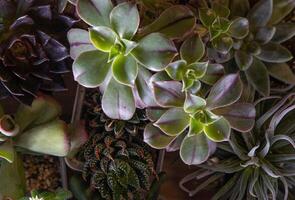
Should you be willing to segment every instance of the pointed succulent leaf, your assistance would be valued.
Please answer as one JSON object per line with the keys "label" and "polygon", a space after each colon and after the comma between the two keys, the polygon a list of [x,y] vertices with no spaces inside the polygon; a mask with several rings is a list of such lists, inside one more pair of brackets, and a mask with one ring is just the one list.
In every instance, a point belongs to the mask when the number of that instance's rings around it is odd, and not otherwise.
{"label": "pointed succulent leaf", "polygon": [[167,146],[165,150],[168,152],[174,152],[179,150],[182,142],[186,135],[186,133],[182,133],[182,134],[176,137],[169,145],[170,146]]}
{"label": "pointed succulent leaf", "polygon": [[184,6],[178,5],[174,6],[172,6],[165,10],[154,22],[140,30],[139,35],[141,36],[145,36],[151,33],[157,32],[163,34],[167,37],[171,39],[173,39],[182,38],[185,34],[189,32],[193,29],[195,25],[196,19],[193,12],[188,8]]}
{"label": "pointed succulent leaf", "polygon": [[66,156],[70,149],[70,142],[67,131],[67,126],[63,121],[57,120],[53,120],[53,121],[40,125],[26,131],[16,138],[15,145],[31,151],[57,156]]}
{"label": "pointed succulent leaf", "polygon": [[176,136],[183,132],[189,125],[190,118],[188,114],[186,114],[183,110],[183,108],[172,108],[168,110],[160,117],[160,119],[155,122],[154,125],[159,128],[165,133],[170,136]]}
{"label": "pointed succulent leaf", "polygon": [[192,94],[196,94],[200,91],[201,87],[201,82],[199,80],[195,80],[192,85],[188,88],[185,88],[184,86],[183,90],[185,90],[190,93]]}
{"label": "pointed succulent leaf", "polygon": [[234,19],[230,25],[228,32],[231,36],[237,39],[242,39],[248,35],[249,31],[249,21],[245,18],[241,17],[237,17],[239,18]]}
{"label": "pointed succulent leaf", "polygon": [[110,27],[110,21],[109,16],[113,8],[113,6],[111,0],[78,0],[77,5],[77,12],[81,19],[87,23],[92,26],[106,26]]}
{"label": "pointed succulent leaf", "polygon": [[252,64],[245,72],[247,78],[250,83],[258,92],[264,96],[268,96],[270,91],[270,82],[268,72],[266,67],[263,62],[256,58],[254,58]]}
{"label": "pointed succulent leaf", "polygon": [[292,0],[273,0],[273,10],[271,18],[269,21],[269,24],[276,24],[280,22],[283,19],[293,10],[295,6],[295,2]]}
{"label": "pointed succulent leaf", "polygon": [[178,80],[179,81],[183,79],[183,75],[185,71],[185,66],[186,68],[187,62],[184,60],[180,60],[173,62],[168,65],[165,70],[166,70],[167,74],[174,80]]}
{"label": "pointed succulent leaf", "polygon": [[73,71],[74,79],[81,85],[88,88],[93,88],[97,87],[101,84],[102,84],[105,79],[106,76],[110,69],[111,63],[107,62],[108,58],[108,54],[105,53],[97,50],[93,50],[95,51],[88,51],[81,54],[78,57],[74,62],[73,65]]}
{"label": "pointed succulent leaf", "polygon": [[175,136],[169,136],[161,131],[160,129],[154,126],[151,123],[147,125],[144,130],[144,142],[148,144],[152,147],[156,149],[163,149],[167,147],[175,138]]}
{"label": "pointed succulent leaf", "polygon": [[[189,79],[191,78],[184,77],[183,81],[182,82],[183,84],[182,91],[185,91],[189,89],[193,86],[194,82],[195,82],[194,79]],[[197,88],[199,92],[199,90],[201,88]],[[202,86],[200,85],[199,85],[200,87]]]}
{"label": "pointed succulent leaf", "polygon": [[204,127],[204,131],[207,137],[211,140],[215,142],[219,142],[226,141],[229,139],[231,131],[231,128],[229,123],[224,117],[220,117],[219,119],[210,124],[209,124]]}
{"label": "pointed succulent leaf", "polygon": [[184,60],[189,64],[197,62],[203,57],[205,52],[205,48],[204,44],[201,39],[200,36],[194,35],[189,38],[185,40],[181,46],[180,51],[180,56],[182,60]]}
{"label": "pointed succulent leaf", "polygon": [[136,60],[130,55],[126,56],[122,55],[118,55],[114,60],[112,64],[112,70],[115,80],[122,84],[133,87],[134,83],[135,85],[135,80],[137,76],[138,72],[138,66]]}
{"label": "pointed succulent leaf", "polygon": [[196,62],[194,63],[193,63],[187,66],[187,70],[193,70],[193,75],[195,79],[198,79],[203,77],[206,73],[207,68],[208,66],[208,62]]}
{"label": "pointed succulent leaf", "polygon": [[204,124],[197,119],[191,117],[190,119],[190,123],[189,128],[188,136],[192,136],[198,134],[199,134],[203,131],[204,127]]}
{"label": "pointed succulent leaf", "polygon": [[274,27],[270,27],[264,26],[266,27],[260,27],[256,32],[255,36],[255,40],[261,44],[265,44],[269,42],[273,37],[276,31],[276,28]]}
{"label": "pointed succulent leaf", "polygon": [[267,63],[266,66],[268,71],[271,76],[279,80],[288,84],[295,84],[295,75],[293,71],[291,70],[290,66],[286,63]]}
{"label": "pointed succulent leaf", "polygon": [[153,92],[155,96],[156,102],[160,105],[164,107],[182,107],[185,99],[184,93],[182,91],[182,85],[180,82],[176,81],[159,81],[151,83],[153,84]]}
{"label": "pointed succulent leaf", "polygon": [[67,37],[70,45],[70,54],[71,58],[75,60],[80,54],[86,51],[90,51],[95,50],[95,48],[92,44],[89,37],[89,33],[85,30],[76,28],[69,30]]}
{"label": "pointed succulent leaf", "polygon": [[146,111],[146,115],[148,119],[152,122],[154,122],[158,120],[167,110],[168,109],[158,108],[147,108]]}
{"label": "pointed succulent leaf", "polygon": [[112,28],[116,31],[118,35],[122,38],[130,40],[135,34],[136,33],[139,26],[140,20],[139,14],[137,8],[135,4],[127,3],[122,3],[118,5],[111,11],[110,16],[110,20]]}
{"label": "pointed succulent leaf", "polygon": [[230,124],[232,128],[241,132],[248,132],[254,127],[256,112],[255,108],[252,104],[244,103],[236,103],[229,106],[221,108],[215,109],[213,112],[218,115],[224,117]]}
{"label": "pointed succulent leaf", "polygon": [[242,88],[243,86],[239,74],[230,74],[225,76],[216,83],[213,86],[206,101],[207,101],[207,107],[211,109],[215,108],[222,107],[235,103],[240,97],[242,93]]}
{"label": "pointed succulent leaf", "polygon": [[219,52],[223,54],[227,54],[231,49],[233,46],[233,39],[231,37],[224,35],[220,35],[219,37],[215,38],[212,42],[213,45],[215,49]]}
{"label": "pointed succulent leaf", "polygon": [[255,27],[259,27],[264,26],[267,24],[270,19],[272,15],[273,7],[273,0],[260,0],[253,6],[249,12],[247,17],[251,26]]}
{"label": "pointed succulent leaf", "polygon": [[209,63],[207,68],[206,73],[201,79],[201,81],[209,85],[213,85],[225,74],[224,67],[220,64],[211,64]]}
{"label": "pointed succulent leaf", "polygon": [[202,163],[206,161],[214,150],[214,144],[210,141],[209,141],[204,133],[201,133],[196,135],[190,136],[186,136],[183,141],[180,148],[180,156],[183,162],[188,165],[197,165]]}
{"label": "pointed succulent leaf", "polygon": [[11,140],[7,140],[6,142],[0,144],[0,158],[1,158],[9,162],[10,163],[12,163],[14,160],[15,153],[12,142]]}
{"label": "pointed succulent leaf", "polygon": [[244,51],[240,50],[239,50],[237,51],[236,51],[234,55],[235,61],[238,66],[241,69],[239,70],[243,70],[243,71],[248,69],[251,65],[253,61],[253,56]]}
{"label": "pointed succulent leaf", "polygon": [[198,96],[188,93],[187,92],[186,97],[184,104],[184,111],[187,113],[193,114],[200,110],[204,109],[206,105],[206,100]]}
{"label": "pointed succulent leaf", "polygon": [[225,6],[220,3],[214,2],[213,1],[212,8],[214,12],[215,12],[217,16],[221,17],[228,18],[230,14],[230,10]]}
{"label": "pointed succulent leaf", "polygon": [[125,49],[125,54],[124,54],[125,56],[129,54],[138,44],[136,42],[129,40],[125,39],[121,39],[121,41],[124,45]]}
{"label": "pointed succulent leaf", "polygon": [[[272,39],[273,42],[278,43],[282,43],[294,37],[295,33],[295,24],[293,23],[281,23],[275,26],[276,30],[274,35]],[[286,31],[287,30],[289,31]]]}
{"label": "pointed succulent leaf", "polygon": [[111,48],[112,48],[116,41],[116,34],[110,28],[103,26],[96,26],[98,27],[91,28],[89,31],[89,36],[92,43],[95,48],[101,51],[106,52],[110,52]]}
{"label": "pointed succulent leaf", "polygon": [[111,79],[103,95],[102,102],[102,108],[105,114],[112,119],[127,120],[131,119],[134,114],[135,110],[135,104],[133,95],[132,90],[130,87],[120,84],[115,80]]}
{"label": "pointed succulent leaf", "polygon": [[211,9],[205,8],[200,8],[199,11],[199,17],[202,23],[205,27],[210,27],[216,18],[217,17],[215,12]]}
{"label": "pointed succulent leaf", "polygon": [[177,50],[173,42],[164,37],[162,34],[157,33],[153,33],[146,36],[138,42],[138,46],[131,52],[138,61],[139,62],[144,66],[149,69],[153,71],[160,71],[164,69],[172,60],[176,55],[177,54]]}
{"label": "pointed succulent leaf", "polygon": [[248,0],[237,0],[233,1],[230,1],[230,7],[231,15],[232,17],[239,16],[246,16],[246,15],[248,12],[250,8],[250,5]]}

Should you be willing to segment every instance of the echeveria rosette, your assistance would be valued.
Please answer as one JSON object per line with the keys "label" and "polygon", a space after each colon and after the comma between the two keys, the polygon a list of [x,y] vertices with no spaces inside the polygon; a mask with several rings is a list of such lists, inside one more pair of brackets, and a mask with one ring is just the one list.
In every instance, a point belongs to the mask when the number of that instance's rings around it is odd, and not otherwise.
{"label": "echeveria rosette", "polygon": [[6,10],[2,17],[3,23],[0,29],[0,75],[1,79],[0,86],[0,98],[5,98],[10,95],[19,101],[26,104],[30,104],[37,95],[38,90],[49,92],[62,91],[66,90],[62,77],[63,73],[69,72],[68,67],[70,63],[67,49],[65,45],[66,41],[63,38],[67,31],[76,21],[62,14],[57,13],[50,1],[36,2],[38,1],[4,1],[1,4],[1,10]]}
{"label": "echeveria rosette", "polygon": [[182,85],[179,81],[163,80],[163,77],[152,79],[153,89],[156,101],[162,108],[152,108],[147,111],[148,116],[153,123],[147,125],[144,134],[144,141],[154,148],[161,149],[176,150],[180,149],[180,156],[185,163],[190,165],[204,163],[214,151],[216,146],[215,142],[228,141],[232,128],[243,132],[248,131],[253,127],[255,115],[254,105],[241,103],[237,102],[241,96],[242,90],[242,83],[238,74],[230,74],[219,80],[212,88],[206,99],[188,92],[182,92]]}
{"label": "echeveria rosette", "polygon": [[58,118],[61,113],[60,105],[50,97],[46,96],[40,96],[34,100],[31,107],[25,105],[21,105],[13,117],[9,115],[5,115],[3,111],[0,120],[0,157],[10,162],[13,162],[15,158],[15,152],[19,150],[16,147],[21,147],[20,150],[25,149],[34,152],[58,156],[66,156],[70,148],[70,141],[68,129],[66,124]]}
{"label": "echeveria rosette", "polygon": [[84,86],[92,88],[102,86],[104,92],[102,100],[102,107],[104,111],[110,118],[126,120],[130,119],[134,115],[136,101],[134,96],[138,95],[144,103],[151,103],[151,95],[148,96],[144,90],[146,81],[151,75],[147,70],[156,71],[162,71],[176,55],[177,51],[173,43],[158,32],[149,34],[138,41],[133,40],[140,24],[139,14],[136,5],[129,3],[121,3],[114,8],[110,0],[79,0],[77,3],[77,9],[81,18],[91,26],[89,32],[79,29],[70,30],[68,37],[71,47],[71,57],[76,60],[73,65],[74,79]]}

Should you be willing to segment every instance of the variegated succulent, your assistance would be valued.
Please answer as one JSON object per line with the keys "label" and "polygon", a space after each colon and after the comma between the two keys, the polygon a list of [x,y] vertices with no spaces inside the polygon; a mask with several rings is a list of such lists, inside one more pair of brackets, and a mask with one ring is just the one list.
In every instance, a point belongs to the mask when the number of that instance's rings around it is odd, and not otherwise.
{"label": "variegated succulent", "polygon": [[[258,100],[256,104],[257,116],[255,127],[252,131],[244,133],[237,133],[231,135],[230,141],[218,144],[216,154],[207,162],[201,165],[201,170],[189,175],[182,180],[180,184],[182,188],[192,196],[205,187],[220,179],[222,185],[215,194],[212,199],[235,199],[239,200],[246,199],[257,199],[261,200],[268,199],[294,199],[294,194],[288,191],[293,189],[295,185],[295,168],[294,164],[295,142],[294,143],[295,130],[294,121],[295,107],[294,103],[295,99],[294,92],[283,98],[275,97]],[[206,180],[202,185],[193,190],[190,190],[184,186],[188,182],[196,178],[198,179],[205,178]]]}
{"label": "variegated succulent", "polygon": [[72,18],[58,13],[53,0],[44,0],[40,1],[34,0],[18,0],[14,1],[10,0],[1,0],[0,8],[1,12],[0,17],[0,99],[11,96],[18,101],[30,105],[36,96],[38,91],[44,91],[48,92],[63,91],[66,89],[61,75],[69,71],[68,66],[72,63],[69,59],[68,51],[65,45],[64,37],[67,31],[75,22]]}

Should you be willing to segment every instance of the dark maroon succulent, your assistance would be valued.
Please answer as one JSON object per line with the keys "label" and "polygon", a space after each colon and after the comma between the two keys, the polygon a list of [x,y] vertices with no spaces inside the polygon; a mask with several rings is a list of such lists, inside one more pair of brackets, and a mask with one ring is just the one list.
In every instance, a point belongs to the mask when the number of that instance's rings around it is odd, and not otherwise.
{"label": "dark maroon succulent", "polygon": [[0,0],[0,92],[0,99],[10,96],[19,101],[26,104],[30,104],[38,91],[49,92],[63,91],[66,90],[62,77],[63,74],[69,71],[68,67],[71,63],[69,56],[65,38],[68,30],[76,21],[72,18],[63,14],[58,13],[54,5],[52,0]]}

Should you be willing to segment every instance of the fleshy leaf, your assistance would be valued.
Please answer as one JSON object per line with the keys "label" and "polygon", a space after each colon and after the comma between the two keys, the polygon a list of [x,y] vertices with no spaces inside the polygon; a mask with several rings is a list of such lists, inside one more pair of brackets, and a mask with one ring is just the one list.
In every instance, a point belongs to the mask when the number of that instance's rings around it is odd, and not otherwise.
{"label": "fleshy leaf", "polygon": [[190,119],[189,115],[187,114],[183,111],[183,108],[172,108],[168,110],[160,117],[161,118],[154,123],[155,126],[160,128],[163,132],[170,136],[176,136],[183,132],[189,125]]}
{"label": "fleshy leaf", "polygon": [[181,59],[184,60],[189,64],[197,62],[203,57],[205,52],[205,48],[204,44],[199,36],[195,35],[192,36],[183,42],[182,46],[181,44],[180,53]]}
{"label": "fleshy leaf", "polygon": [[207,107],[211,109],[215,108],[222,107],[232,104],[237,101],[240,97],[242,93],[242,91],[243,85],[241,80],[239,74],[230,74],[225,76],[216,83],[213,86],[211,90],[207,99]]}
{"label": "fleshy leaf", "polygon": [[292,38],[295,34],[295,24],[293,23],[281,23],[276,26],[275,25],[276,30],[274,35],[272,39],[272,41],[278,43],[282,43]]}
{"label": "fleshy leaf", "polygon": [[248,12],[250,8],[249,0],[235,0],[230,2],[230,7],[231,15],[232,17],[239,16],[245,16]]}
{"label": "fleshy leaf", "polygon": [[230,10],[225,6],[220,3],[214,2],[212,4],[212,8],[216,14],[217,16],[221,17],[228,18],[230,14]]}
{"label": "fleshy leaf", "polygon": [[155,98],[158,104],[164,107],[182,107],[185,99],[184,93],[182,91],[182,85],[180,82],[176,81],[156,81],[158,82],[153,82],[153,87]]}
{"label": "fleshy leaf", "polygon": [[170,136],[169,136],[164,133],[158,128],[154,126],[151,123],[147,125],[146,126],[144,130],[144,142],[148,144],[152,147],[156,149],[163,149],[167,147],[175,138],[176,137]]}
{"label": "fleshy leaf", "polygon": [[187,70],[193,70],[193,78],[195,79],[199,79],[203,77],[206,73],[207,68],[208,66],[208,62],[196,62],[194,63],[193,63],[187,66]]}
{"label": "fleshy leaf", "polygon": [[204,127],[204,131],[207,137],[209,137],[211,141],[218,142],[226,141],[229,139],[231,131],[231,128],[229,123],[224,117],[220,117],[220,118],[212,123],[207,125]]}
{"label": "fleshy leaf", "polygon": [[228,32],[231,36],[237,39],[242,39],[248,35],[249,31],[249,21],[245,18],[240,17],[235,19],[234,19],[232,23],[230,25]]}
{"label": "fleshy leaf", "polygon": [[210,85],[214,85],[225,73],[224,68],[221,64],[211,64],[209,63],[207,68],[206,73],[201,79],[201,81],[205,83]]}
{"label": "fleshy leaf", "polygon": [[[66,156],[70,148],[70,141],[67,134],[66,125],[63,121],[55,120],[48,123],[42,124],[26,131],[17,137],[15,145],[35,152],[47,154],[57,156]],[[50,138],[50,140],[47,139]]]}
{"label": "fleshy leaf", "polygon": [[191,31],[194,27],[196,20],[193,12],[185,6],[178,5],[176,6],[172,6],[164,11],[154,22],[149,25],[145,27],[139,32],[140,36],[143,36],[156,32],[164,34],[167,38],[173,39],[182,38],[186,33]]}
{"label": "fleshy leaf", "polygon": [[205,8],[200,8],[199,11],[199,17],[203,25],[207,27],[210,27],[216,18],[217,17],[215,12],[211,9]]}
{"label": "fleshy leaf", "polygon": [[160,71],[164,69],[172,60],[176,55],[177,54],[177,50],[173,42],[164,37],[162,34],[157,33],[153,33],[148,35],[139,41],[138,46],[131,52],[140,63],[147,68],[153,71]]}
{"label": "fleshy leaf", "polygon": [[103,26],[96,26],[98,27],[91,28],[89,31],[90,39],[94,47],[101,51],[106,52],[110,52],[111,49],[115,43],[116,39],[116,34],[110,28]]}
{"label": "fleshy leaf", "polygon": [[135,111],[135,104],[133,96],[132,90],[130,87],[120,84],[115,80],[111,79],[103,95],[102,102],[102,108],[105,114],[109,117],[113,119],[127,120],[131,119]]}
{"label": "fleshy leaf", "polygon": [[128,56],[121,55],[117,56],[113,62],[112,66],[112,70],[114,78],[120,83],[129,86],[133,86],[138,73],[138,66],[136,60],[130,55]]}
{"label": "fleshy leaf", "polygon": [[253,61],[253,56],[249,54],[244,51],[240,50],[236,51],[234,56],[236,64],[237,64],[241,71],[242,70],[247,70],[251,65]]}
{"label": "fleshy leaf", "polygon": [[93,88],[97,87],[101,84],[102,84],[110,68],[111,63],[108,63],[108,54],[97,50],[93,51],[88,51],[81,54],[78,57],[74,62],[73,65],[73,71],[74,79],[81,85],[88,88]]}
{"label": "fleshy leaf", "polygon": [[268,71],[271,76],[279,80],[288,84],[295,84],[295,75],[288,64],[286,63],[267,63],[266,66]]}
{"label": "fleshy leaf", "polygon": [[0,144],[0,158],[2,158],[10,163],[12,163],[14,160],[15,153],[12,142],[11,140],[7,140],[6,142]]}
{"label": "fleshy leaf", "polygon": [[90,51],[95,50],[95,48],[92,44],[89,38],[89,34],[86,30],[75,28],[73,29],[71,29],[68,33],[68,39],[70,46],[70,54],[71,58],[75,60],[80,54],[86,51]]}
{"label": "fleshy leaf", "polygon": [[215,49],[219,52],[223,54],[227,54],[233,46],[233,39],[231,37],[224,35],[222,35],[218,37],[213,40],[212,43]]}
{"label": "fleshy leaf", "polygon": [[254,127],[255,121],[256,112],[255,108],[252,104],[244,103],[236,103],[234,104],[223,108],[219,108],[213,111],[216,114],[224,117],[230,124],[232,128],[241,132],[248,132]]}
{"label": "fleshy leaf", "polygon": [[165,70],[166,70],[167,73],[172,79],[180,81],[181,80],[182,80],[184,72],[185,72],[185,68],[187,64],[186,61],[182,60],[178,60],[178,61],[173,62],[168,65]]}
{"label": "fleshy leaf", "polygon": [[273,10],[271,18],[269,21],[269,24],[276,24],[280,22],[283,19],[293,10],[295,6],[295,2],[292,0],[273,0]]}
{"label": "fleshy leaf", "polygon": [[118,35],[122,38],[130,40],[135,34],[136,33],[139,26],[140,21],[139,14],[137,8],[135,4],[127,3],[122,3],[118,5],[111,11],[110,15],[110,19],[112,28],[116,31]]}
{"label": "fleshy leaf", "polygon": [[201,133],[196,135],[190,136],[186,136],[184,139],[180,148],[180,154],[181,158],[185,164],[190,165],[197,165],[202,163],[206,161],[209,157],[213,150],[212,149],[214,145],[213,145],[211,141],[209,141],[204,133]]}
{"label": "fleshy leaf", "polygon": [[266,67],[263,62],[262,62],[256,58],[254,58],[254,59],[251,66],[245,71],[246,76],[248,80],[251,84],[258,92],[264,96],[268,96],[270,91],[270,82],[268,72]]}
{"label": "fleshy leaf", "polygon": [[198,111],[204,109],[206,105],[206,101],[202,98],[198,96],[188,93],[187,92],[186,97],[184,104],[184,108],[185,112],[192,114],[196,113]]}
{"label": "fleshy leaf", "polygon": [[113,8],[113,6],[111,0],[79,0],[77,3],[77,12],[81,19],[85,21],[87,23],[92,26],[106,26],[110,27],[110,21],[109,16]]}
{"label": "fleshy leaf", "polygon": [[192,136],[198,134],[200,134],[203,130],[204,128],[204,124],[199,121],[200,120],[191,117],[190,120],[190,124],[189,129],[188,136]]}
{"label": "fleshy leaf", "polygon": [[248,17],[247,17],[251,26],[256,27],[261,27],[266,25],[270,19],[272,15],[273,7],[273,0],[260,0],[252,7],[248,14]]}
{"label": "fleshy leaf", "polygon": [[276,31],[276,28],[274,27],[261,27],[256,31],[255,40],[261,44],[265,44],[269,42],[273,37]]}
{"label": "fleshy leaf", "polygon": [[146,111],[146,115],[148,119],[152,122],[154,122],[158,120],[167,110],[168,109],[160,108],[147,108]]}

